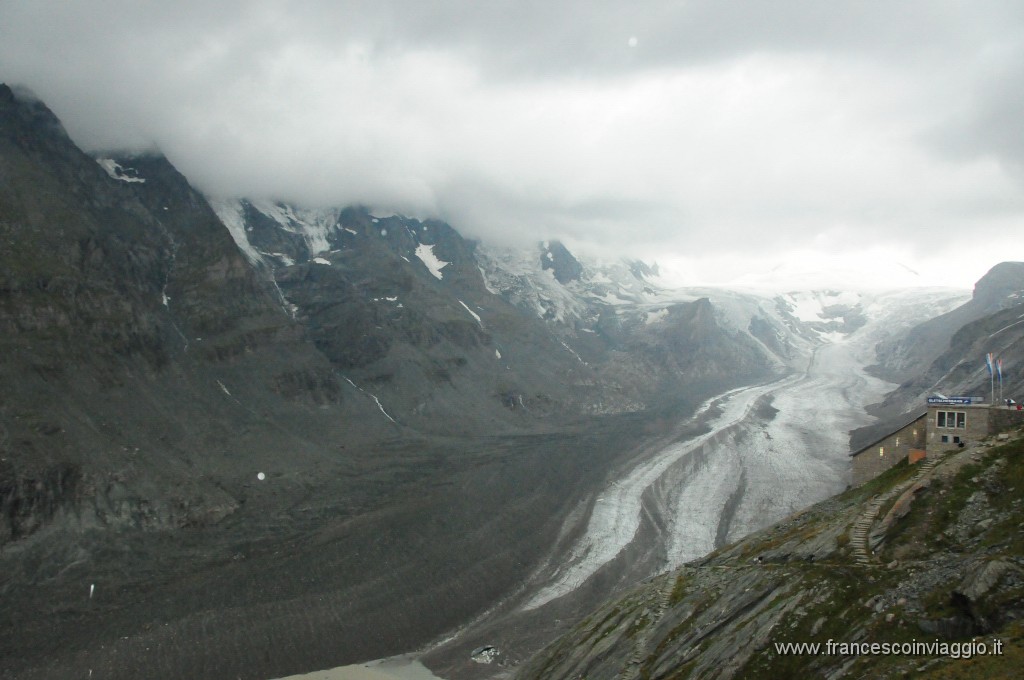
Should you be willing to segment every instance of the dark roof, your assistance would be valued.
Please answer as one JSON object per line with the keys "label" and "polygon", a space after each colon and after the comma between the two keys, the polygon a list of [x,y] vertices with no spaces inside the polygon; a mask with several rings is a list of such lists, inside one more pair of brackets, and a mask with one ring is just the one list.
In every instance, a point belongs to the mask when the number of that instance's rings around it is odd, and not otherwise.
{"label": "dark roof", "polygon": [[872,448],[881,442],[905,428],[923,418],[927,417],[928,413],[927,409],[925,409],[902,424],[898,427],[869,444],[856,451],[849,454],[850,457],[854,457]]}

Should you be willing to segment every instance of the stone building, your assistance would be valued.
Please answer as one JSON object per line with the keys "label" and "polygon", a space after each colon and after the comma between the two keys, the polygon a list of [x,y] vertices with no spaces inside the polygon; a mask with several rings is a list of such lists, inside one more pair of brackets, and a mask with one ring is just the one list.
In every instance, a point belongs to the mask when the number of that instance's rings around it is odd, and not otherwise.
{"label": "stone building", "polygon": [[927,411],[928,431],[926,448],[928,455],[933,455],[983,439],[989,432],[989,404],[930,404]]}
{"label": "stone building", "polygon": [[851,454],[851,481],[855,487],[877,476],[906,457],[913,463],[926,456],[932,456],[980,441],[990,435],[1009,428],[1024,425],[1024,411],[974,402],[967,398],[937,399],[928,405],[927,410],[894,432]]}
{"label": "stone building", "polygon": [[[926,441],[926,427],[927,413],[921,413],[897,430],[851,454],[851,483],[857,486],[875,477],[904,459],[910,457],[914,458],[923,457]],[[912,451],[918,453],[912,456]]]}
{"label": "stone building", "polygon": [[926,450],[929,456],[965,445],[976,443],[990,435],[1006,429],[1024,424],[1024,412],[1000,406],[973,403],[956,405],[944,404],[930,404],[928,408],[928,429]]}

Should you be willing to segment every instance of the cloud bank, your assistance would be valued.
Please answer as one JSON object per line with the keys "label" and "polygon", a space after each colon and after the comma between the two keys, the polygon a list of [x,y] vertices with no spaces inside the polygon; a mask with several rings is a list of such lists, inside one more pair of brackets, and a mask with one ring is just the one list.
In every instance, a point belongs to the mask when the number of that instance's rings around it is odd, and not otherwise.
{"label": "cloud bank", "polygon": [[359,203],[414,215],[442,217],[468,235],[504,242],[559,237],[586,251],[672,260],[694,281],[714,283],[794,259],[847,257],[883,278],[901,262],[922,274],[920,282],[968,285],[999,259],[1024,259],[1024,128],[1024,7],[1006,2],[822,2],[792,0],[772,3],[513,1],[192,2],[14,0],[0,5],[0,80],[28,85],[56,111],[77,143],[91,150],[160,148],[202,190],[218,196],[259,196],[315,205]]}

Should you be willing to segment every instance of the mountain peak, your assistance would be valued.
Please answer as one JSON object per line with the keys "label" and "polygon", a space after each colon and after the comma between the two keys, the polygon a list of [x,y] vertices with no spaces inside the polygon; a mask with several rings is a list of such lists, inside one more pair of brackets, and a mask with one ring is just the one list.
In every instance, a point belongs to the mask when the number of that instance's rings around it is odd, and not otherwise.
{"label": "mountain peak", "polygon": [[543,270],[551,269],[558,283],[566,284],[574,280],[579,280],[583,272],[583,266],[560,241],[554,240],[541,243],[541,264]]}
{"label": "mountain peak", "polygon": [[1024,262],[1002,262],[991,268],[976,284],[974,290],[974,299],[985,308],[1001,308],[1007,306],[1007,299],[1013,295],[1018,302],[1024,289]]}
{"label": "mountain peak", "polygon": [[0,116],[15,115],[19,117],[22,124],[27,124],[41,133],[56,134],[61,137],[69,138],[62,124],[55,114],[27,87],[19,86],[9,86],[0,82]]}

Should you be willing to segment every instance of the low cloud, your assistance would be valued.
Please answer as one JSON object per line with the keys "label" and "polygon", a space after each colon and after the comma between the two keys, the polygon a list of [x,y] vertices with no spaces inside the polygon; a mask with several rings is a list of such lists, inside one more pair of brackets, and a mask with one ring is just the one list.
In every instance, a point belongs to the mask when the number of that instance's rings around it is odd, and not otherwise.
{"label": "low cloud", "polygon": [[885,252],[940,279],[942,261],[955,262],[960,286],[1001,259],[1024,259],[1019,245],[979,249],[979,264],[963,264],[964,245],[996,242],[1021,225],[1024,142],[1017,116],[1023,90],[1021,11],[998,2],[838,3],[606,2],[223,2],[219,3],[55,2],[40,0],[0,6],[0,80],[30,86],[58,113],[75,141],[91,150],[160,148],[200,189],[219,196],[261,196],[317,205],[356,203],[446,219],[468,235],[507,242],[556,236],[595,252],[770,266],[802,252],[849,253],[853,262]]}

